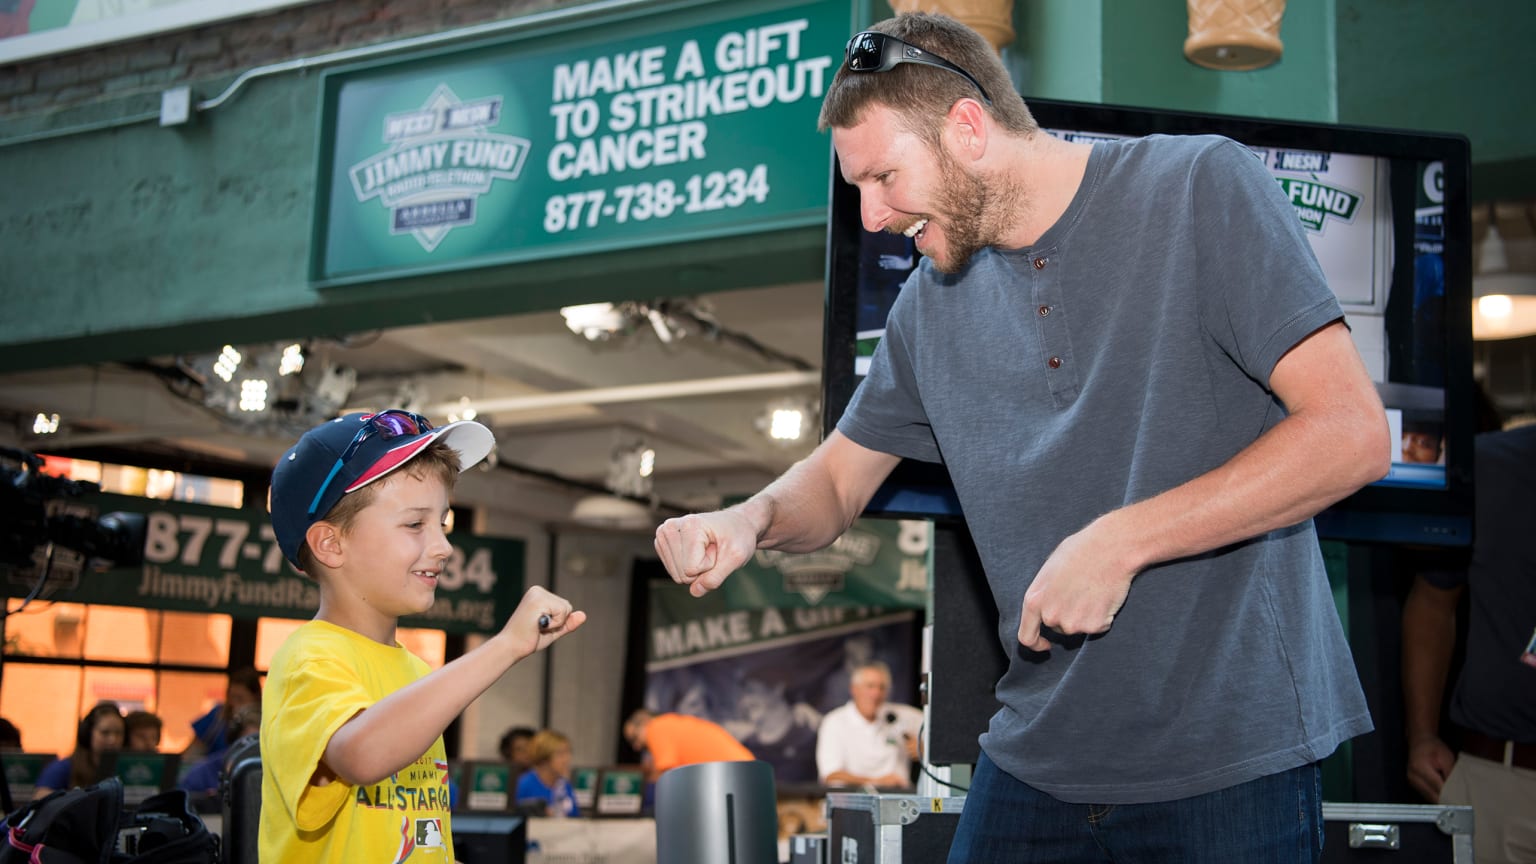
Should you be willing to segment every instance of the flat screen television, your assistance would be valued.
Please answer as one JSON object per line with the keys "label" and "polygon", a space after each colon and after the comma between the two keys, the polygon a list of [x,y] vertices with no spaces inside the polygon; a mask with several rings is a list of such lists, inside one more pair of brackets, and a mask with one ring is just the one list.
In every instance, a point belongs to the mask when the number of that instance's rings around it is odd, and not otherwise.
{"label": "flat screen television", "polygon": [[[1154,134],[1218,133],[1248,146],[1273,174],[1294,204],[1385,406],[1394,441],[1391,473],[1324,512],[1315,519],[1320,536],[1338,539],[1462,546],[1471,540],[1472,438],[1475,420],[1471,357],[1471,245],[1468,142],[1459,136],[1028,99],[1040,126],[1059,137],[1087,141]],[[823,434],[832,431],[867,369],[892,302],[918,260],[912,241],[902,236],[867,232],[861,227],[858,190],[842,181],[834,156],[831,175],[824,352]],[[864,515],[962,521],[961,507],[943,465],[904,460],[874,497]]]}
{"label": "flat screen television", "polygon": [[527,858],[527,820],[519,814],[456,812],[452,816],[452,834],[456,860],[465,864],[521,864]]}

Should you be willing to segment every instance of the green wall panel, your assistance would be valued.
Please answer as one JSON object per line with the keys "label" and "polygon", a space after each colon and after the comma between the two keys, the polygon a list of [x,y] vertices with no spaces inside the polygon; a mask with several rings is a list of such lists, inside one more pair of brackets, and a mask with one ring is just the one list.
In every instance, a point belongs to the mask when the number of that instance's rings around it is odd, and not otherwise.
{"label": "green wall panel", "polygon": [[1108,103],[1238,115],[1330,122],[1335,119],[1333,78],[1331,0],[1309,0],[1288,4],[1280,30],[1285,52],[1279,62],[1258,70],[1239,72],[1211,70],[1191,63],[1183,55],[1183,43],[1189,32],[1185,3],[1104,2],[1104,102]]}
{"label": "green wall panel", "polygon": [[1520,198],[1536,195],[1536,67],[1532,60],[1536,37],[1536,4],[1528,0],[1485,0],[1475,3],[1440,1],[1406,3],[1395,0],[1338,0],[1339,121],[1348,123],[1453,132],[1467,135],[1472,144],[1474,197],[1480,200]]}

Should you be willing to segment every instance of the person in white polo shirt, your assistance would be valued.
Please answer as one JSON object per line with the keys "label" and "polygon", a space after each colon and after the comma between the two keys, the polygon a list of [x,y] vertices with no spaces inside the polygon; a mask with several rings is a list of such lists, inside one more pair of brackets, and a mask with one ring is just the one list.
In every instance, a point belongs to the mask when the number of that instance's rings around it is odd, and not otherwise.
{"label": "person in white polo shirt", "polygon": [[816,758],[820,783],[831,786],[866,786],[907,789],[912,787],[911,762],[919,757],[919,744],[923,715],[915,706],[886,702],[891,686],[891,674],[888,666],[879,660],[859,665],[850,676],[850,701],[824,715],[818,731]]}

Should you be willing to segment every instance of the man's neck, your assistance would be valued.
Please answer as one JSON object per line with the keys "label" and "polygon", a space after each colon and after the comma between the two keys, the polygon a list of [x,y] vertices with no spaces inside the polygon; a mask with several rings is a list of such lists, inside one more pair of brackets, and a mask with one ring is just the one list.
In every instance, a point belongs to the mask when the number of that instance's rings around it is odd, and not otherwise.
{"label": "man's neck", "polygon": [[1011,139],[1013,152],[1009,154],[1003,171],[1008,180],[1024,192],[1011,227],[999,245],[1005,248],[1015,249],[1033,246],[1064,215],[1082,184],[1092,145],[1062,141],[1042,130],[1025,138]]}

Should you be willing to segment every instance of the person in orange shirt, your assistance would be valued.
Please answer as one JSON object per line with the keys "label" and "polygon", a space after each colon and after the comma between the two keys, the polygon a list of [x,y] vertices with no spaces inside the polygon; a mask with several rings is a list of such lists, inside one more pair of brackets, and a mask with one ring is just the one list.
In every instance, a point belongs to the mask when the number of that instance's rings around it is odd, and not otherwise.
{"label": "person in orange shirt", "polygon": [[635,750],[642,753],[648,782],[653,782],[663,773],[678,766],[708,762],[733,761],[752,761],[757,757],[719,724],[699,717],[673,713],[654,715],[643,708],[632,713],[624,724],[623,735]]}

